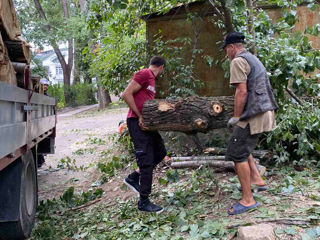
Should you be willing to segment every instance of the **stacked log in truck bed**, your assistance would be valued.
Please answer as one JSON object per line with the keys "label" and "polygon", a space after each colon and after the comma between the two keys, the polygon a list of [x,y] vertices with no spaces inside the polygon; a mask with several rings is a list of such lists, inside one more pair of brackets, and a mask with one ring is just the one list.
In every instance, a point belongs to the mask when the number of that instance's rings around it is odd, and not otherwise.
{"label": "stacked log in truck bed", "polygon": [[25,72],[29,67],[31,59],[30,45],[25,42],[20,36],[21,32],[19,24],[15,10],[13,0],[0,0],[0,33],[1,31],[0,40],[0,81],[10,84],[15,86],[24,87],[24,80]]}

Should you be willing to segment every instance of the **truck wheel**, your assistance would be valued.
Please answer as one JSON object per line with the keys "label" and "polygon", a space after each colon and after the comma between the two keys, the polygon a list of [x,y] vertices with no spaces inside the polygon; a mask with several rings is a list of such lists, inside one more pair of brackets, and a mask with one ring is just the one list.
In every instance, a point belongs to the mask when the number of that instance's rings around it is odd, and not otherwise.
{"label": "truck wheel", "polygon": [[21,174],[20,193],[20,199],[18,209],[19,207],[18,215],[18,219],[16,221],[12,221],[4,222],[0,223],[0,239],[25,239],[29,237],[31,233],[34,224],[38,197],[37,196],[37,186],[36,171],[35,162],[31,151],[29,150],[26,154],[21,156],[22,168]]}

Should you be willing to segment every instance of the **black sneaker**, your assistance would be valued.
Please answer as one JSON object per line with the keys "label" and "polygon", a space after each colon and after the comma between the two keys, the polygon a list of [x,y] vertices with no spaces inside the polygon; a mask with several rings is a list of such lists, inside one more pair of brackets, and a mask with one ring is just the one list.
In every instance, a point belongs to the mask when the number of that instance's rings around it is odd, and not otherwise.
{"label": "black sneaker", "polygon": [[136,193],[137,193],[139,197],[140,194],[140,187],[139,180],[135,180],[130,178],[127,176],[124,180],[123,182]]}
{"label": "black sneaker", "polygon": [[152,203],[151,203],[149,199],[144,199],[146,200],[139,200],[138,205],[138,209],[141,211],[153,213],[154,211],[157,214],[159,214],[165,209],[163,208]]}

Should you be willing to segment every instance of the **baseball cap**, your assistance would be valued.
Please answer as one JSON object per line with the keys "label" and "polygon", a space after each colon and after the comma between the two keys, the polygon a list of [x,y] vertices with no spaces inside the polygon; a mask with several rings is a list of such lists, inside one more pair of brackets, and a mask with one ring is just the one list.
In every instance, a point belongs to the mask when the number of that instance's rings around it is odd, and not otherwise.
{"label": "baseball cap", "polygon": [[228,44],[239,43],[245,43],[244,38],[245,40],[245,36],[242,33],[238,32],[231,32],[229,33],[225,36],[224,43],[220,48],[220,49],[224,49]]}
{"label": "baseball cap", "polygon": [[49,85],[49,81],[45,78],[41,78],[40,81],[41,84],[45,85]]}

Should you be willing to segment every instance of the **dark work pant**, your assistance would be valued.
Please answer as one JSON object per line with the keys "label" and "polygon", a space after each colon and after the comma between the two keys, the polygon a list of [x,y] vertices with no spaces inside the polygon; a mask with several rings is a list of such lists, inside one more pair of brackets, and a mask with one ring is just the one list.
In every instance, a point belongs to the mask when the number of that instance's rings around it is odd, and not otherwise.
{"label": "dark work pant", "polygon": [[128,129],[132,140],[134,144],[136,158],[137,160],[137,164],[140,170],[140,184],[141,186],[140,195],[144,197],[148,197],[151,192],[153,170],[163,159],[167,154],[162,137],[157,131],[143,131],[138,124],[138,118],[128,118],[127,123]]}

